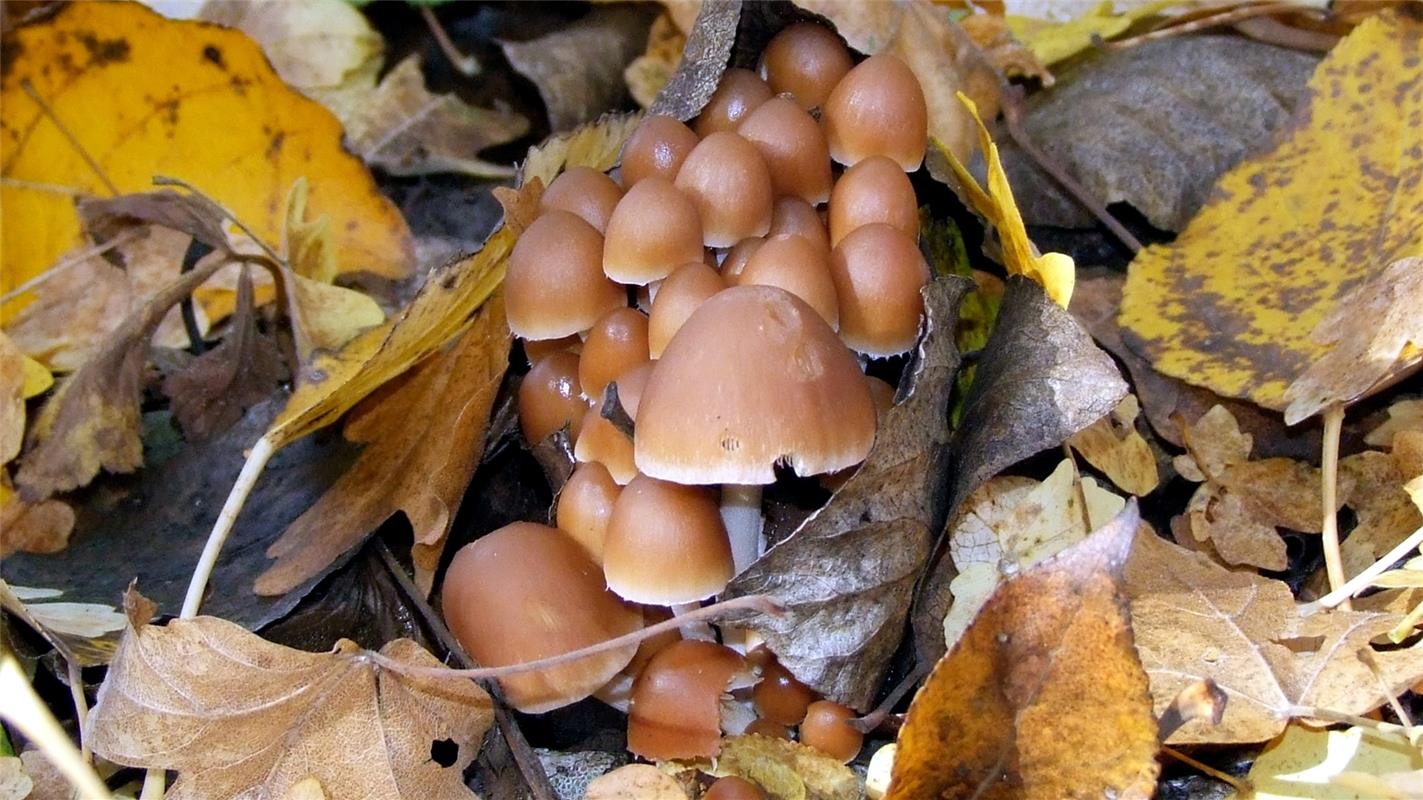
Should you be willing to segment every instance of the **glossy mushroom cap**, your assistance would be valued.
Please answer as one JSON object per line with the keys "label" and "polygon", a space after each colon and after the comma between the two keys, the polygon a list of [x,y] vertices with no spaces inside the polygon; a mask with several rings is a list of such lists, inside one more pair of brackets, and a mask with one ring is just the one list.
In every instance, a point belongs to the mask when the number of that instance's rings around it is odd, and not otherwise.
{"label": "glossy mushroom cap", "polygon": [[[501,666],[549,657],[639,630],[644,620],[638,608],[623,602],[605,588],[600,570],[567,534],[547,526],[518,522],[488,534],[461,549],[454,557],[444,581],[442,603],[446,623],[464,648],[482,666]],[[527,713],[542,713],[586,697],[629,663],[636,649],[635,643],[562,665],[499,679],[510,704]]]}
{"label": "glossy mushroom cap", "polygon": [[748,260],[737,281],[738,285],[762,285],[782,288],[805,301],[834,329],[839,325],[839,313],[835,285],[830,273],[828,263],[829,253],[805,238],[797,235],[770,237]]}
{"label": "glossy mushroom cap", "polygon": [[603,254],[603,270],[609,277],[623,283],[644,285],[663,278],[680,264],[703,259],[703,230],[697,205],[673,184],[671,179],[650,175],[630,189],[614,211],[608,227]]}
{"label": "glossy mushroom cap", "polygon": [[717,88],[694,123],[694,128],[697,135],[704,138],[713,133],[734,130],[743,119],[773,95],[766,83],[751,70],[736,68],[726,69]]}
{"label": "glossy mushroom cap", "polygon": [[540,340],[524,340],[523,345],[525,354],[530,368],[546,356],[560,352],[565,352],[576,354],[581,353],[583,341],[577,334],[556,339]]}
{"label": "glossy mushroom cap", "polygon": [[704,138],[685,160],[674,183],[696,206],[701,220],[704,245],[711,247],[727,247],[745,238],[764,235],[769,229],[774,196],[770,174],[765,161],[755,146],[734,132],[716,132]]}
{"label": "glossy mushroom cap", "polygon": [[768,484],[775,481],[774,465],[787,464],[802,476],[837,470],[864,460],[875,435],[875,409],[857,361],[822,318],[806,303],[783,289],[764,286],[735,286],[714,296],[701,305],[675,335],[654,368],[641,399],[635,446],[636,467],[647,475],[684,484]]}
{"label": "glossy mushroom cap", "polygon": [[799,681],[777,662],[773,660],[762,667],[761,681],[755,685],[752,695],[753,702],[760,718],[783,725],[795,725],[800,723],[805,716],[808,706],[817,699],[815,692]]}
{"label": "glossy mushroom cap", "polygon": [[[606,467],[617,484],[625,485],[637,475],[633,452],[633,442],[611,422],[602,416],[603,400],[601,394],[584,415],[582,426],[574,447],[574,456],[578,463],[598,462]],[[620,403],[631,418],[636,418],[640,398],[652,366],[650,362],[628,370],[616,379]]]}
{"label": "glossy mushroom cap", "polygon": [[716,270],[700,262],[691,262],[680,267],[663,281],[652,304],[648,333],[649,353],[652,358],[660,358],[667,344],[682,325],[701,304],[717,293],[726,288],[726,283]]}
{"label": "glossy mushroom cap", "polygon": [[758,718],[748,725],[744,733],[764,736],[784,740],[791,740],[789,727],[766,719]]}
{"label": "glossy mushroom cap", "polygon": [[820,700],[810,704],[800,728],[800,739],[803,744],[817,749],[843,762],[849,762],[857,755],[863,743],[864,735],[846,723],[857,716],[852,709],[829,700]]}
{"label": "glossy mushroom cap", "polygon": [[801,236],[823,248],[827,253],[831,246],[825,223],[816,209],[807,202],[797,197],[778,197],[773,206],[772,222],[767,236],[772,237],[780,235],[796,235]]}
{"label": "glossy mushroom cap", "polygon": [[713,495],[705,488],[679,485],[639,475],[626,485],[613,509],[604,548],[604,572],[608,587],[625,599],[640,603],[672,605],[698,601],[720,592],[733,576],[733,561],[728,535]]}
{"label": "glossy mushroom cap", "polygon": [[906,171],[917,170],[921,163],[927,146],[927,107],[924,94],[916,76],[904,62],[892,54],[882,53],[871,57],[850,70],[830,94],[823,106],[821,120],[831,156],[836,162],[850,166],[872,155],[884,155],[898,163]]}
{"label": "glossy mushroom cap", "polygon": [[685,157],[698,144],[698,136],[688,127],[673,117],[662,115],[649,115],[643,119],[624,145],[621,158],[621,176],[623,187],[628,191],[647,176],[656,175],[673,181]]}
{"label": "glossy mushroom cap", "polygon": [[633,686],[628,724],[627,746],[630,751],[649,760],[662,760],[713,756],[720,752],[720,702],[729,685],[748,670],[739,653],[720,645],[702,640],[684,640],[671,645],[657,654],[640,674]]}
{"label": "glossy mushroom cap", "polygon": [[592,462],[579,465],[568,479],[559,493],[556,510],[557,528],[566,532],[589,556],[594,562],[601,566],[608,522],[615,502],[622,490],[602,464]]}
{"label": "glossy mushroom cap", "polygon": [[535,445],[566,425],[571,426],[570,437],[575,440],[588,407],[579,379],[579,356],[565,351],[547,355],[534,364],[520,384],[517,397],[517,408],[522,432],[529,445]]}
{"label": "glossy mushroom cap", "polygon": [[587,222],[601,234],[605,231],[613,210],[623,196],[623,190],[607,175],[585,166],[575,166],[568,168],[553,180],[541,197],[539,206],[541,211],[562,210],[575,214]]}
{"label": "glossy mushroom cap", "polygon": [[766,161],[776,194],[797,197],[816,205],[823,203],[830,197],[832,180],[829,154],[824,136],[818,123],[808,112],[785,97],[773,97],[762,104],[740,123],[736,132],[754,145]]}
{"label": "glossy mushroom cap", "polygon": [[832,252],[830,267],[840,303],[840,335],[852,349],[871,356],[890,356],[905,352],[916,343],[923,310],[922,289],[931,277],[928,266],[914,241],[902,232],[883,223],[874,223],[859,227],[846,236]]}
{"label": "glossy mushroom cap", "polygon": [[829,28],[812,22],[799,22],[784,28],[771,39],[761,56],[760,73],[774,93],[790,93],[802,108],[809,109],[823,105],[835,86],[851,70],[853,63],[848,49],[837,34]]}
{"label": "glossy mushroom cap", "polygon": [[837,245],[851,231],[861,226],[875,222],[885,223],[902,231],[917,242],[920,224],[917,197],[908,177],[896,162],[883,156],[871,156],[850,167],[836,183],[830,197],[828,217],[829,237],[832,246]]}
{"label": "glossy mushroom cap", "polygon": [[767,796],[757,785],[743,778],[728,775],[717,779],[702,797],[702,800],[765,800]]}
{"label": "glossy mushroom cap", "polygon": [[720,265],[720,273],[722,277],[729,286],[738,284],[742,272],[752,256],[765,242],[765,237],[749,237],[738,242],[726,251],[725,256]]}
{"label": "glossy mushroom cap", "polygon": [[555,339],[585,330],[606,312],[626,304],[626,290],[607,278],[602,269],[603,237],[580,217],[562,210],[551,210],[539,216],[519,238],[510,255],[504,286],[508,319],[512,332],[526,339]]}
{"label": "glossy mushroom cap", "polygon": [[624,307],[610,311],[598,320],[588,332],[579,361],[579,378],[584,394],[592,399],[600,397],[605,387],[620,374],[650,360],[648,349],[648,317],[635,309]]}

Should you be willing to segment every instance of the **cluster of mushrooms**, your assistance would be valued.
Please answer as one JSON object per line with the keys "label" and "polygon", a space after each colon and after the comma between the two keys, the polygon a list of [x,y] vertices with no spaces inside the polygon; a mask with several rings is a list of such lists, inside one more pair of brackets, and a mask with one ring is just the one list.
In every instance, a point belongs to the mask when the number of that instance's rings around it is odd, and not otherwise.
{"label": "cluster of mushrooms", "polygon": [[[443,587],[444,614],[458,639],[481,665],[501,666],[555,655],[624,635],[716,595],[763,551],[761,493],[779,466],[835,484],[866,457],[893,393],[888,384],[863,374],[867,359],[905,353],[917,342],[929,269],[918,247],[918,203],[907,173],[919,168],[927,145],[927,112],[922,88],[908,66],[890,54],[855,62],[839,36],[824,26],[803,21],[781,31],[763,52],[759,72],[731,68],[692,127],[666,116],[647,116],[626,143],[616,178],[585,168],[569,168],[546,188],[537,217],[522,235],[509,258],[505,297],[510,328],[522,339],[531,367],[517,395],[523,434],[533,444],[567,427],[577,466],[556,500],[556,527],[518,522],[484,536],[457,552]],[[628,748],[654,760],[713,756],[724,731],[792,737],[847,762],[860,750],[862,735],[846,723],[853,710],[817,697],[744,632],[689,625],[669,635],[500,680],[509,702],[523,712],[541,713],[595,694],[629,711]],[[731,713],[733,696],[752,713]]]}

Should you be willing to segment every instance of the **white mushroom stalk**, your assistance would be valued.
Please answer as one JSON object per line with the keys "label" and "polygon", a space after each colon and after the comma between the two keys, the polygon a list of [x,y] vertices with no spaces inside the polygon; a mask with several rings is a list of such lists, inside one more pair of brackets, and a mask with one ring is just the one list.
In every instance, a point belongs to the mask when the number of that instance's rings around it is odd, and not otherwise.
{"label": "white mushroom stalk", "polygon": [[723,484],[721,494],[720,513],[730,540],[733,557],[733,573],[739,575],[764,553],[766,545],[763,529],[764,523],[761,506],[762,486],[742,484]]}

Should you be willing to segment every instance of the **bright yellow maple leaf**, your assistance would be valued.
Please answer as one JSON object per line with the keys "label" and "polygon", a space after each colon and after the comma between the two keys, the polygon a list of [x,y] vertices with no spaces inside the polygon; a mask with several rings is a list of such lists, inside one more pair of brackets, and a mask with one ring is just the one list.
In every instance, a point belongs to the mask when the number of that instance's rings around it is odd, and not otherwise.
{"label": "bright yellow maple leaf", "polygon": [[[341,269],[400,278],[413,267],[412,236],[396,208],[380,194],[361,160],[341,149],[341,125],[327,110],[283,84],[255,43],[239,32],[207,24],[166,19],[136,3],[72,3],[44,21],[23,26],[6,37],[7,63],[0,85],[5,101],[0,108],[0,204],[4,205],[1,292],[42,272],[80,240],[80,225],[73,203],[75,195],[105,196],[151,190],[154,175],[181,177],[233,212],[266,241],[278,241],[283,228],[286,191],[299,176],[311,181],[311,216],[328,215]],[[11,303],[4,311],[12,316],[23,303]]]}
{"label": "bright yellow maple leaf", "polygon": [[972,210],[994,226],[998,230],[1004,266],[1010,274],[1025,275],[1041,285],[1052,300],[1066,309],[1071,297],[1075,278],[1075,264],[1069,256],[1059,253],[1038,254],[1028,237],[1024,223],[1017,207],[996,146],[979,116],[975,103],[962,93],[957,98],[969,111],[977,127],[980,145],[987,165],[987,189],[982,188],[964,165],[948,149],[940,148],[958,181],[955,189]]}
{"label": "bright yellow maple leaf", "polygon": [[1228,396],[1246,398],[1269,409],[1284,409],[1286,387],[1328,351],[1331,344],[1311,339],[1311,331],[1355,288],[1381,275],[1391,264],[1423,254],[1423,62],[1423,21],[1405,13],[1386,11],[1363,22],[1319,63],[1293,130],[1273,150],[1241,163],[1220,179],[1210,200],[1172,244],[1148,247],[1131,263],[1119,317],[1132,344],[1164,373]]}

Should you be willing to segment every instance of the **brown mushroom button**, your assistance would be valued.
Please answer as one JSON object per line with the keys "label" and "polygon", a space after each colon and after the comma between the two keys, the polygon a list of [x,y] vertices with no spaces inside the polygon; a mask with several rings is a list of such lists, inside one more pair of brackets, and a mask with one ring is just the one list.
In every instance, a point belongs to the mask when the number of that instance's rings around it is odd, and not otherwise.
{"label": "brown mushroom button", "polygon": [[917,340],[923,309],[921,290],[930,278],[928,266],[914,241],[901,231],[883,223],[874,223],[855,228],[832,251],[830,266],[840,304],[840,335],[852,349],[876,357],[896,355],[911,349]]}
{"label": "brown mushroom button", "polygon": [[678,173],[675,184],[696,206],[701,222],[704,245],[711,247],[728,247],[744,238],[764,235],[769,230],[774,198],[771,177],[766,162],[754,145],[734,132],[724,131],[711,134],[702,140],[687,157]]}
{"label": "brown mushroom button", "polygon": [[917,241],[919,233],[919,214],[916,194],[908,177],[896,162],[884,156],[871,156],[850,167],[836,183],[830,197],[828,217],[829,235],[831,246],[838,244],[849,232],[863,225],[877,222],[889,224]]}
{"label": "brown mushroom button", "polygon": [[649,176],[630,189],[614,211],[606,233],[603,257],[603,270],[610,278],[628,284],[644,285],[663,278],[680,264],[703,259],[703,229],[697,205],[673,184],[673,180],[657,176]]}
{"label": "brown mushroom button", "polygon": [[717,88],[696,120],[694,126],[696,134],[704,138],[716,132],[735,130],[740,121],[774,95],[768,85],[758,76],[749,70],[738,68],[729,68],[723,73]]}
{"label": "brown mushroom button", "polygon": [[702,800],[765,800],[766,795],[757,785],[737,776],[725,776],[716,780],[702,797]]}
{"label": "brown mushroom button", "polygon": [[758,248],[747,262],[738,279],[738,285],[757,285],[776,286],[792,293],[806,302],[834,329],[839,325],[839,312],[835,285],[830,273],[828,262],[829,252],[800,235],[785,235],[769,238]]}
{"label": "brown mushroom button", "polygon": [[564,531],[585,550],[593,561],[601,566],[608,521],[621,488],[602,464],[593,462],[579,465],[570,476],[559,493],[556,509],[557,528]]}
{"label": "brown mushroom button", "polygon": [[811,109],[822,105],[836,85],[853,66],[848,49],[835,32],[827,27],[811,22],[802,22],[789,25],[774,36],[761,55],[761,74],[773,92],[791,94],[803,108]]}
{"label": "brown mushroom button", "polygon": [[843,762],[851,761],[858,753],[863,743],[863,734],[849,725],[848,721],[857,716],[852,709],[829,700],[820,700],[810,704],[800,728],[800,739],[803,744],[817,749]]}
{"label": "brown mushroom button", "polygon": [[732,681],[744,675],[747,669],[744,659],[736,652],[721,645],[701,640],[683,640],[669,646],[656,655],[641,672],[633,685],[627,735],[628,750],[651,761],[716,756],[720,751],[721,727],[721,699]]}
{"label": "brown mushroom button", "polygon": [[813,242],[828,252],[831,246],[825,222],[815,208],[805,201],[796,197],[778,197],[773,206],[772,222],[767,237],[781,235],[799,235]]}
{"label": "brown mushroom button", "polygon": [[736,131],[755,146],[767,163],[775,191],[779,195],[794,196],[816,205],[826,202],[830,196],[832,180],[830,159],[824,135],[815,119],[806,111],[785,97],[774,97],[763,103],[740,123]]}
{"label": "brown mushroom button", "polygon": [[613,508],[604,549],[604,571],[608,586],[623,598],[639,603],[675,605],[699,601],[720,592],[732,578],[732,555],[729,540],[713,495],[702,487],[685,486],[639,475],[626,485]]}
{"label": "brown mushroom button", "polygon": [[754,687],[752,697],[755,707],[761,718],[784,725],[795,725],[800,723],[805,716],[808,706],[817,699],[814,691],[799,681],[774,659],[762,667],[761,679]]}
{"label": "brown mushroom button", "polygon": [[605,232],[612,211],[623,195],[623,191],[613,180],[603,173],[585,166],[576,166],[568,168],[551,182],[541,197],[539,206],[542,211],[557,209],[573,213],[586,221],[600,233]]}
{"label": "brown mushroom button", "polygon": [[[626,485],[637,473],[633,455],[633,442],[609,420],[603,417],[604,398],[600,395],[584,415],[582,425],[574,446],[574,457],[580,463],[595,462],[602,463],[619,485]],[[652,366],[650,362],[631,369],[619,375],[615,381],[618,387],[619,401],[629,416],[635,419],[640,396]]]}
{"label": "brown mushroom button", "polygon": [[551,210],[540,215],[520,236],[510,255],[504,285],[508,320],[512,331],[525,339],[556,339],[586,330],[605,312],[627,304],[626,290],[605,276],[602,266],[603,237],[582,218],[563,210]]}
{"label": "brown mushroom button", "polygon": [[624,307],[609,312],[599,319],[588,332],[579,361],[579,378],[585,395],[592,398],[599,397],[608,383],[624,372],[649,360],[648,345],[648,318],[638,310]]}
{"label": "brown mushroom button", "polygon": [[564,351],[550,354],[537,361],[520,383],[517,399],[518,414],[522,432],[530,445],[535,445],[566,425],[571,427],[570,440],[575,440],[582,426],[582,419],[588,408],[579,379],[579,357],[575,354]]}
{"label": "brown mushroom button", "polygon": [[872,155],[884,155],[898,163],[906,171],[917,170],[921,163],[927,146],[927,107],[923,90],[911,69],[895,55],[882,53],[873,56],[851,69],[833,90],[823,106],[821,120],[831,156],[836,162],[850,166]]}
{"label": "brown mushroom button", "polygon": [[698,136],[688,127],[674,118],[663,115],[649,115],[643,119],[624,145],[621,158],[621,177],[624,188],[629,190],[647,176],[658,175],[669,180],[674,179],[685,157],[698,142]]}
{"label": "brown mushroom button", "polygon": [[691,262],[680,267],[663,281],[652,304],[648,330],[649,353],[652,358],[659,358],[668,343],[679,328],[703,302],[727,287],[726,283],[716,270],[700,262]]}

